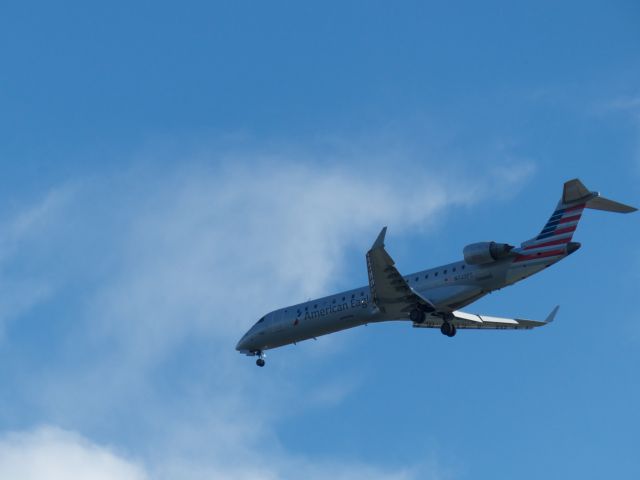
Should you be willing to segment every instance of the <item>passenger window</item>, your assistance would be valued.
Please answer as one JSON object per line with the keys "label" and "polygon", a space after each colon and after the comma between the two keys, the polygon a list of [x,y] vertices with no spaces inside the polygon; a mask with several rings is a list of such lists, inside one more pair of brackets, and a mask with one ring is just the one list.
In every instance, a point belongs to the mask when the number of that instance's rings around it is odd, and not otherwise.
{"label": "passenger window", "polygon": [[425,277],[425,279],[428,279],[428,276],[430,275],[426,274]]}
{"label": "passenger window", "polygon": [[446,274],[447,273],[447,269],[446,268],[443,272],[443,274]]}
{"label": "passenger window", "polygon": [[360,295],[361,297],[364,296],[364,292],[360,292]]}
{"label": "passenger window", "polygon": [[455,272],[456,271],[456,267],[453,267],[452,271]]}
{"label": "passenger window", "polygon": [[438,276],[438,272],[435,272],[434,276]]}
{"label": "passenger window", "polygon": [[415,279],[416,283],[419,279],[419,277],[416,277]]}
{"label": "passenger window", "polygon": [[355,294],[352,294],[351,298],[353,298],[351,299],[355,298]]}

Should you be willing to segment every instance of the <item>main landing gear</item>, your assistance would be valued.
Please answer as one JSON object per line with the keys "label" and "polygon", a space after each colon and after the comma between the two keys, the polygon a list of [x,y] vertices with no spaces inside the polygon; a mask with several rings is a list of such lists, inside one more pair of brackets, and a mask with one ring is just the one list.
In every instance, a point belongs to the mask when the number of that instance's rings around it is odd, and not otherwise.
{"label": "main landing gear", "polygon": [[265,359],[265,353],[260,350],[258,351],[256,351],[255,354],[259,357],[256,361],[256,365],[260,367],[264,367],[266,363],[264,357]]}
{"label": "main landing gear", "polygon": [[[441,326],[441,333],[446,336],[451,337],[455,336],[457,332],[456,326],[449,321],[453,316],[450,315],[443,315],[443,322]],[[419,308],[415,308],[409,312],[409,316],[410,320],[416,324],[421,324],[425,322],[426,318],[426,314],[424,310]]]}
{"label": "main landing gear", "polygon": [[411,310],[409,314],[410,320],[415,323],[420,324],[424,322],[426,317],[426,315],[424,311],[417,308],[416,308],[412,310]]}
{"label": "main landing gear", "polygon": [[441,333],[449,337],[452,337],[456,335],[457,331],[456,326],[451,323],[447,321],[444,321],[441,326]]}

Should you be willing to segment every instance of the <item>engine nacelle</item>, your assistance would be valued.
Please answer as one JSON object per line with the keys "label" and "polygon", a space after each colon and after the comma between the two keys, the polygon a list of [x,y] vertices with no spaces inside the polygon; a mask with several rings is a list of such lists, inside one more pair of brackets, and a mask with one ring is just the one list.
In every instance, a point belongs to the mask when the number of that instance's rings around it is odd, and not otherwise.
{"label": "engine nacelle", "polygon": [[514,247],[511,245],[503,243],[492,242],[480,242],[471,244],[464,247],[463,252],[465,263],[473,265],[490,263],[501,259],[506,258]]}

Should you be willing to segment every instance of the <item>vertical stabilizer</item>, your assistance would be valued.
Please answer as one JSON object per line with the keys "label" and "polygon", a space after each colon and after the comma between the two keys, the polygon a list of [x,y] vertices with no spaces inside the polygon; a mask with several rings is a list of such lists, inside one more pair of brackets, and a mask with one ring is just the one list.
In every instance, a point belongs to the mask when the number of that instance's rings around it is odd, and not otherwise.
{"label": "vertical stabilizer", "polygon": [[586,201],[594,196],[599,195],[595,192],[590,192],[579,179],[575,179],[565,182],[563,189],[563,193],[561,201],[561,204],[565,206],[576,202],[580,202],[585,203]]}

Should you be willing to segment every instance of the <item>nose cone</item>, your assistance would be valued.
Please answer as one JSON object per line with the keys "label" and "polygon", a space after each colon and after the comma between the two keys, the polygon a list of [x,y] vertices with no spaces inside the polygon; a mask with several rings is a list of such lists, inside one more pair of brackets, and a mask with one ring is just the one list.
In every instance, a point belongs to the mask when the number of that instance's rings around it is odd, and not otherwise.
{"label": "nose cone", "polygon": [[248,333],[247,333],[239,340],[236,346],[236,350],[240,352],[249,350],[248,345],[249,344],[248,337]]}
{"label": "nose cone", "polygon": [[239,341],[236,346],[236,350],[242,353],[251,353],[261,349],[261,339],[260,335],[264,334],[264,325],[268,322],[264,322],[267,316],[264,316],[249,329]]}

